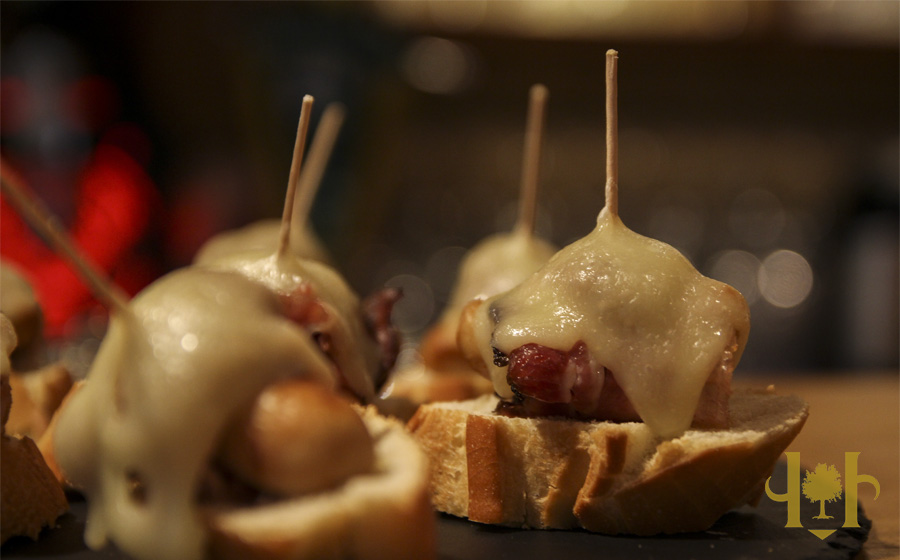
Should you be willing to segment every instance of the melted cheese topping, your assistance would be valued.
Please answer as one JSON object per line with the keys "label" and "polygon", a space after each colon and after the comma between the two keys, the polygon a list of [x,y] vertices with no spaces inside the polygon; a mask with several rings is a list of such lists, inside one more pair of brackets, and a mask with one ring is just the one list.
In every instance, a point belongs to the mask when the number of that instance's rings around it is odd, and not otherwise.
{"label": "melted cheese topping", "polygon": [[305,282],[311,285],[320,302],[329,312],[331,322],[328,332],[336,349],[334,356],[336,364],[353,392],[368,403],[375,395],[373,378],[379,366],[378,348],[368,335],[362,320],[360,299],[333,268],[315,261],[301,259],[290,254],[280,259],[270,251],[264,249],[244,253],[225,255],[219,259],[207,261],[206,266],[216,269],[233,270],[266,286],[278,294],[288,296],[301,284]]}
{"label": "melted cheese topping", "polygon": [[56,458],[69,480],[86,494],[88,505],[85,541],[92,549],[102,548],[109,539],[133,558],[190,560],[204,558],[207,527],[196,505],[197,484],[224,428],[271,382],[290,376],[310,378],[332,386],[333,371],[307,333],[281,314],[281,302],[268,289],[239,275],[191,268],[171,273],[151,285],[131,302],[129,315],[114,315],[83,388],[72,396],[61,412],[54,440]]}
{"label": "melted cheese topping", "polygon": [[[561,250],[540,271],[509,292],[487,300],[473,325],[482,344],[481,352],[487,365],[493,362],[492,345],[506,354],[528,342],[568,351],[578,340],[586,342],[595,368],[602,365],[611,370],[637,412],[655,434],[666,437],[678,435],[689,427],[705,382],[735,335],[738,341],[737,360],[743,350],[749,329],[749,310],[743,297],[730,286],[701,275],[682,254],[667,244],[633,233],[616,217],[603,210],[593,232]],[[496,392],[503,398],[513,398],[504,367],[489,366]]]}
{"label": "melted cheese topping", "polygon": [[[266,251],[273,254],[277,248],[281,226],[281,219],[268,219],[255,222],[238,229],[227,231],[211,237],[198,251],[194,259],[194,264],[204,264],[216,262],[233,255],[257,251]],[[291,228],[290,251],[298,257],[329,263],[331,258],[316,234],[308,226],[299,228],[295,225]]]}

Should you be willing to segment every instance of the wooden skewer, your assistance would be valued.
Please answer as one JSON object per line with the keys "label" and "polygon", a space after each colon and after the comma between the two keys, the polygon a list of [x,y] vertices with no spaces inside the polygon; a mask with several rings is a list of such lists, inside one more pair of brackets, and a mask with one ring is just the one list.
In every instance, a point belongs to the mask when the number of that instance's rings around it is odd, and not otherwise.
{"label": "wooden skewer", "polygon": [[618,216],[618,133],[617,110],[617,63],[618,55],[617,51],[611,49],[606,52],[606,117],[607,121],[606,132],[607,158],[606,164],[607,170],[607,179],[605,189],[605,205],[608,212],[615,216]]}
{"label": "wooden skewer", "polygon": [[340,102],[333,102],[326,106],[315,132],[300,178],[293,210],[293,228],[301,227],[306,223],[314,200],[341,128],[345,119],[346,111],[345,107]]}
{"label": "wooden skewer", "polygon": [[314,99],[311,95],[305,95],[303,99],[294,148],[281,224],[277,252],[277,259],[283,258],[288,252],[290,244],[290,234],[294,203],[298,180],[300,173],[312,106]]}
{"label": "wooden skewer", "polygon": [[88,260],[83,253],[74,243],[59,221],[42,203],[30,193],[4,160],[0,159],[0,187],[18,212],[52,249],[65,258],[100,302],[109,310],[125,314],[131,313],[128,307],[129,297],[101,270]]}
{"label": "wooden skewer", "polygon": [[523,159],[520,191],[519,210],[515,230],[525,232],[529,234],[533,233],[535,224],[536,203],[539,180],[541,151],[547,101],[549,94],[547,88],[541,84],[535,84],[530,88],[529,107],[526,126],[524,155]]}

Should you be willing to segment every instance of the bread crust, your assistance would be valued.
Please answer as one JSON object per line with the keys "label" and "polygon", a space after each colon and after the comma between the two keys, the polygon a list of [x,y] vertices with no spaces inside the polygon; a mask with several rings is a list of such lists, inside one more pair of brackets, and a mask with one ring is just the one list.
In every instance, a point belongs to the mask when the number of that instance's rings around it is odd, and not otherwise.
{"label": "bread crust", "polygon": [[61,363],[54,363],[40,369],[23,373],[12,372],[9,377],[9,382],[12,393],[12,398],[16,405],[10,410],[10,414],[6,427],[8,433],[30,437],[35,440],[39,439],[49,425],[52,417],[74,384],[71,374]]}
{"label": "bread crust", "polygon": [[45,463],[35,443],[28,437],[17,437],[3,435],[0,444],[0,457],[2,457],[2,477],[0,477],[0,520],[0,542],[4,542],[12,536],[26,536],[36,541],[43,527],[52,526],[58,517],[68,511],[68,503],[61,486]]}
{"label": "bread crust", "polygon": [[379,415],[373,406],[356,407],[374,440],[376,457],[374,473],[354,476],[339,488],[318,494],[277,501],[271,504],[248,507],[217,507],[206,510],[210,531],[209,556],[217,559],[278,560],[301,559],[346,559],[373,560],[434,558],[436,553],[435,519],[428,492],[428,467],[424,455],[399,421]]}
{"label": "bread crust", "polygon": [[5,428],[12,401],[8,377],[4,374],[0,379],[0,396],[2,400],[2,418],[3,428],[0,434],[0,502],[0,543],[14,536],[25,536],[36,540],[44,527],[51,526],[57,518],[68,510],[68,503],[62,488],[47,465],[33,440],[28,437],[7,436]]}
{"label": "bread crust", "polygon": [[530,528],[583,529],[606,534],[647,535],[705,530],[727,511],[745,504],[755,504],[781,453],[799,432],[808,416],[808,407],[800,398],[750,390],[737,390],[732,397],[729,430],[692,429],[676,439],[660,440],[642,423],[581,422],[557,418],[512,418],[492,413],[498,398],[485,397],[460,403],[436,403],[422,406],[407,425],[430,459],[433,503],[439,511],[480,522]]}
{"label": "bread crust", "polygon": [[79,380],[74,383],[69,391],[65,396],[57,409],[52,416],[46,429],[41,435],[36,442],[46,464],[58,482],[64,487],[74,488],[74,486],[65,476],[56,459],[56,455],[54,447],[54,439],[60,411],[63,410],[67,403],[85,384],[85,380]]}

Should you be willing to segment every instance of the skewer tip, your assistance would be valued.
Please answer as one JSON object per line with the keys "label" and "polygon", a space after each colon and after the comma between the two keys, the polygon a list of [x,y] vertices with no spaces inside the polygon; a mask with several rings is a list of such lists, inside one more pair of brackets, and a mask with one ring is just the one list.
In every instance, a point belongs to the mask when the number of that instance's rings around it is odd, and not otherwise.
{"label": "skewer tip", "polygon": [[609,49],[606,54],[606,106],[607,128],[606,140],[607,148],[607,179],[605,191],[606,197],[606,210],[613,215],[618,216],[618,152],[617,81],[617,64],[618,52],[613,49]]}
{"label": "skewer tip", "polygon": [[519,215],[513,231],[525,232],[530,236],[534,230],[536,204],[540,167],[541,145],[544,133],[544,124],[547,101],[549,94],[548,89],[545,85],[538,83],[531,86],[529,93],[529,104],[526,123],[525,143],[520,188]]}
{"label": "skewer tip", "polygon": [[530,97],[535,100],[543,102],[548,98],[549,94],[548,88],[543,84],[538,83],[533,85],[530,89]]}
{"label": "skewer tip", "polygon": [[305,94],[302,99],[302,104],[294,147],[282,218],[282,221],[276,255],[278,259],[283,258],[288,252],[290,244],[290,234],[295,195],[302,165],[306,139],[312,107],[314,100],[313,95]]}

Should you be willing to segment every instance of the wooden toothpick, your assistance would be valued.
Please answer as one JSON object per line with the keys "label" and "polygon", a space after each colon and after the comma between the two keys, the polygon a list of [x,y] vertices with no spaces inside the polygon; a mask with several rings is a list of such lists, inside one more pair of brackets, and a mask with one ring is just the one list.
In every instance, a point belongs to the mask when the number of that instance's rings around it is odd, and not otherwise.
{"label": "wooden toothpick", "polygon": [[276,258],[281,259],[288,253],[290,245],[290,234],[294,203],[298,180],[300,174],[305,146],[305,142],[309,124],[311,110],[314,99],[311,95],[305,95],[303,99],[294,148],[280,230]]}
{"label": "wooden toothpick", "polygon": [[605,205],[608,212],[614,216],[618,216],[618,133],[617,110],[617,63],[618,55],[617,51],[611,49],[606,52],[606,137],[607,159],[606,163],[607,173],[607,179],[605,189]]}
{"label": "wooden toothpick", "polygon": [[35,197],[28,190],[4,160],[0,159],[0,187],[17,211],[36,232],[40,234],[46,243],[69,263],[98,300],[110,311],[125,314],[130,313],[128,306],[129,297],[100,269],[85,256],[81,249],[77,247],[57,218]]}
{"label": "wooden toothpick", "polygon": [[533,233],[535,225],[536,204],[540,170],[540,160],[547,101],[549,94],[547,88],[541,84],[535,84],[530,88],[529,105],[526,125],[525,142],[520,189],[519,211],[515,227],[515,231],[525,232],[529,234]]}
{"label": "wooden toothpick", "polygon": [[293,210],[293,222],[292,227],[298,228],[303,226],[307,221],[314,200],[341,128],[345,119],[346,111],[345,107],[340,102],[332,102],[325,108],[314,135],[300,178]]}

